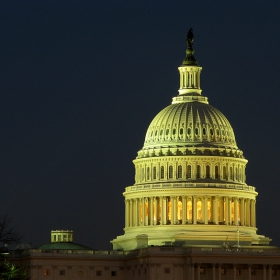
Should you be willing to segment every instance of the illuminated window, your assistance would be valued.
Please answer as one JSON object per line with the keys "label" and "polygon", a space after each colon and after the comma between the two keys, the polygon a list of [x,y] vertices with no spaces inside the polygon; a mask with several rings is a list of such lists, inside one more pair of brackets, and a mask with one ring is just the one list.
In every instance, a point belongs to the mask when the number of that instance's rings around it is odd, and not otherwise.
{"label": "illuminated window", "polygon": [[60,270],[59,276],[60,275],[65,275],[65,270]]}
{"label": "illuminated window", "polygon": [[160,171],[160,178],[163,179],[164,179],[164,166],[161,166]]}
{"label": "illuminated window", "polygon": [[111,276],[117,276],[117,272],[115,271],[111,271]]}
{"label": "illuminated window", "polygon": [[181,179],[182,177],[182,167],[180,164],[178,167],[177,178]]}
{"label": "illuminated window", "polygon": [[50,269],[45,269],[44,271],[44,275],[49,276],[50,274]]}
{"label": "illuminated window", "polygon": [[207,201],[207,206],[208,220],[211,220],[212,216],[211,215],[212,211],[211,207],[212,205],[210,200]]}
{"label": "illuminated window", "polygon": [[241,275],[241,269],[236,269],[236,275]]}
{"label": "illuminated window", "polygon": [[180,220],[182,219],[182,202],[180,201],[178,201],[177,206],[177,219]]}
{"label": "illuminated window", "polygon": [[156,177],[156,167],[153,167],[153,178],[155,181]]}
{"label": "illuminated window", "polygon": [[233,223],[234,220],[234,203],[232,200],[231,205],[231,219]]}
{"label": "illuminated window", "polygon": [[187,203],[187,220],[192,220],[192,202],[190,199]]}
{"label": "illuminated window", "polygon": [[96,270],[96,276],[102,276],[102,271],[98,270],[97,272]]}
{"label": "illuminated window", "polygon": [[226,168],[227,167],[223,166],[223,179],[226,179]]}
{"label": "illuminated window", "polygon": [[147,167],[147,180],[150,180],[150,167]]}
{"label": "illuminated window", "polygon": [[221,271],[221,275],[226,275],[226,269],[223,269],[222,267]]}
{"label": "illuminated window", "polygon": [[187,167],[187,177],[188,179],[191,178],[191,167],[189,164]]}
{"label": "illuminated window", "polygon": [[171,220],[171,203],[169,198],[168,201],[167,206],[168,214],[167,212],[168,220]]}
{"label": "illuminated window", "polygon": [[197,165],[197,177],[198,179],[201,178],[201,169],[200,165]]}
{"label": "illuminated window", "polygon": [[219,177],[218,166],[215,166],[215,179],[218,179]]}
{"label": "illuminated window", "polygon": [[79,270],[78,273],[79,276],[82,276],[83,275],[83,271]]}
{"label": "illuminated window", "polygon": [[201,201],[197,201],[197,219],[200,220],[202,219],[202,205]]}
{"label": "illuminated window", "polygon": [[208,164],[206,167],[206,178],[210,178],[210,167]]}
{"label": "illuminated window", "polygon": [[169,179],[173,178],[173,166],[169,166]]}
{"label": "illuminated window", "polygon": [[204,268],[200,268],[200,274],[205,274],[205,269]]}

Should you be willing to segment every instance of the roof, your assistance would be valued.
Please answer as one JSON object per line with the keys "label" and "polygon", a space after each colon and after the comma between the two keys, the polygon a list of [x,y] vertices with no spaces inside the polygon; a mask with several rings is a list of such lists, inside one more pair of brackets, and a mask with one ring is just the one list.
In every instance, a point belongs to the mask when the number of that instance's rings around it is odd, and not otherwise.
{"label": "roof", "polygon": [[38,247],[38,249],[45,250],[91,250],[93,249],[86,246],[79,244],[71,242],[54,242],[50,243],[44,244]]}

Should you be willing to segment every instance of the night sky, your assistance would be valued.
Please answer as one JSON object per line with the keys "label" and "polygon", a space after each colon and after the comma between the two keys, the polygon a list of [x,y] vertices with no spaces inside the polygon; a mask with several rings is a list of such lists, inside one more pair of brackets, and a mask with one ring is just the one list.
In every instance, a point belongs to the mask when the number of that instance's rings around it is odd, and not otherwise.
{"label": "night sky", "polygon": [[189,27],[193,27],[195,56],[203,70],[201,77],[202,94],[208,97],[210,104],[219,109],[229,120],[234,130],[238,146],[249,161],[246,171],[248,184],[256,187],[259,194],[257,201],[257,232],[273,238],[272,245],[280,245],[280,212],[279,208],[280,166],[279,90],[280,86],[280,1],[274,1],[120,1],[51,1],[19,1],[2,0],[0,7],[0,213],[11,216],[17,229],[25,235],[24,243],[32,243],[33,247],[49,242],[51,229],[74,229],[74,241],[96,249],[111,249],[110,240],[123,233],[124,221],[124,199],[122,195],[125,187],[134,184],[134,167],[132,161],[143,144],[146,131],[154,116],[162,109],[170,104],[172,98],[178,94],[179,80],[178,68],[185,57],[185,40]]}

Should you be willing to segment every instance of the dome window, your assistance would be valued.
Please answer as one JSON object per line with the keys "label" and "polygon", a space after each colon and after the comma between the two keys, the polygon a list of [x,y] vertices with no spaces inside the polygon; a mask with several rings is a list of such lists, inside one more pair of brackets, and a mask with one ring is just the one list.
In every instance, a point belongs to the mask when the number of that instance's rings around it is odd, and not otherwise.
{"label": "dome window", "polygon": [[177,134],[176,133],[176,128],[174,128],[173,131],[173,135]]}
{"label": "dome window", "polygon": [[213,136],[213,130],[214,129],[210,128],[210,135]]}
{"label": "dome window", "polygon": [[150,180],[150,167],[147,167],[147,180]]}
{"label": "dome window", "polygon": [[225,136],[225,133],[223,129],[222,132],[222,136]]}
{"label": "dome window", "polygon": [[210,167],[208,164],[206,167],[206,178],[210,178]]}
{"label": "dome window", "polygon": [[173,166],[169,166],[169,172],[168,176],[169,174],[169,179],[172,179],[173,177]]}
{"label": "dome window", "polygon": [[156,180],[156,167],[153,167],[153,179]]}
{"label": "dome window", "polygon": [[219,179],[219,171],[218,166],[215,166],[215,179]]}
{"label": "dome window", "polygon": [[201,177],[201,166],[199,165],[197,165],[197,179],[200,179]]}
{"label": "dome window", "polygon": [[198,135],[199,135],[199,128],[195,128],[195,134]]}
{"label": "dome window", "polygon": [[161,166],[160,171],[160,179],[164,179],[164,166]]}
{"label": "dome window", "polygon": [[169,129],[166,130],[166,135],[169,135]]}
{"label": "dome window", "polygon": [[153,135],[153,130],[150,135],[151,138]]}
{"label": "dome window", "polygon": [[177,175],[178,179],[182,179],[182,166],[180,165],[178,166]]}
{"label": "dome window", "polygon": [[156,129],[155,134],[156,137],[158,132],[158,131]]}
{"label": "dome window", "polygon": [[227,167],[223,166],[223,179],[226,179],[226,168]]}
{"label": "dome window", "polygon": [[219,137],[219,129],[216,129],[216,133]]}
{"label": "dome window", "polygon": [[161,137],[163,133],[163,129],[161,129],[160,131],[160,135]]}
{"label": "dome window", "polygon": [[206,128],[203,128],[203,134],[205,137],[206,133]]}
{"label": "dome window", "polygon": [[187,133],[189,135],[191,135],[191,128],[188,128]]}
{"label": "dome window", "polygon": [[180,135],[183,135],[184,131],[184,129],[182,128],[180,128]]}
{"label": "dome window", "polygon": [[187,179],[190,179],[191,177],[191,167],[189,164],[187,167]]}

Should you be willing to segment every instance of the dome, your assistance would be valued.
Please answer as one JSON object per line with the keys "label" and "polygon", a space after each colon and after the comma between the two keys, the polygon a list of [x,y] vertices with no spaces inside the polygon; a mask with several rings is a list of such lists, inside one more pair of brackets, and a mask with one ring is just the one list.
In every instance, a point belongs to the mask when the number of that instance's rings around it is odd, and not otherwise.
{"label": "dome", "polygon": [[201,101],[194,101],[194,96],[188,96],[187,100],[178,101],[178,98],[174,98],[173,104],[172,104],[160,111],[152,121],[148,128],[146,135],[143,149],[147,149],[159,147],[170,147],[174,146],[178,147],[189,146],[201,146],[208,147],[215,146],[237,148],[233,130],[229,122],[223,114],[217,109],[205,102],[205,98]]}

